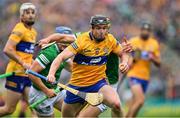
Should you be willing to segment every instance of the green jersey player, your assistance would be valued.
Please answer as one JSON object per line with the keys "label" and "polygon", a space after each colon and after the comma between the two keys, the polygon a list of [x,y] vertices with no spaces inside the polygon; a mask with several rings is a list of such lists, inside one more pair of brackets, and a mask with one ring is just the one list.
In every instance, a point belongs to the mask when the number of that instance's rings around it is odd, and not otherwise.
{"label": "green jersey player", "polygon": [[[62,102],[65,95],[65,91],[64,90],[60,92],[56,95],[54,91],[54,89],[56,89],[58,87],[56,83],[55,85],[49,83],[34,76],[29,74],[29,76],[33,83],[33,85],[30,90],[29,97],[29,103],[31,104],[46,95],[46,96],[50,97],[50,98],[46,100],[35,108],[35,110],[38,116],[49,117],[53,116],[54,115],[53,111],[54,107],[61,111]],[[42,49],[39,53],[32,65],[30,69],[41,74],[44,76],[47,76],[50,68],[51,64],[56,57],[66,46],[66,44],[51,42],[53,43],[47,44],[48,45],[42,47]],[[71,67],[72,63],[70,59],[65,62],[62,63],[60,67],[56,73],[56,82],[58,82],[60,77],[61,72],[64,68],[69,71],[71,71]],[[72,33],[71,29],[67,27],[61,27],[63,26],[56,28],[56,32],[58,33],[71,35]]]}

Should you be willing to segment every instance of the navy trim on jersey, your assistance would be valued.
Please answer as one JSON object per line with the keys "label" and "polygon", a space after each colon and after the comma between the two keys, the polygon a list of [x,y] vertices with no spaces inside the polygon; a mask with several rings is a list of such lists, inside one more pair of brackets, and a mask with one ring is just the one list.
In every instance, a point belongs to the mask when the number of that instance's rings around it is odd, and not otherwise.
{"label": "navy trim on jersey", "polygon": [[75,58],[74,58],[73,62],[75,62],[79,64],[86,65],[102,65],[106,63],[107,63],[107,56],[87,56],[80,54],[76,54]]}
{"label": "navy trim on jersey", "polygon": [[33,54],[34,52],[34,43],[22,41],[20,42],[16,45],[16,50],[19,51],[26,53]]}

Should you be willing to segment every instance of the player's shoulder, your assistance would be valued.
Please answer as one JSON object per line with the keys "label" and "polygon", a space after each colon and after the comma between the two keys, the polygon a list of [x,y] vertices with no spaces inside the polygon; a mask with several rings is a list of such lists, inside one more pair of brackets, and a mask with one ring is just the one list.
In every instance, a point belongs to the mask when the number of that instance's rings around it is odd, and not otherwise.
{"label": "player's shoulder", "polygon": [[140,40],[140,37],[138,36],[134,36],[129,39],[132,41],[136,41]]}
{"label": "player's shoulder", "polygon": [[149,42],[152,44],[156,45],[160,45],[159,44],[158,40],[154,37],[151,37]]}
{"label": "player's shoulder", "polygon": [[129,39],[129,40],[132,44],[136,43],[134,44],[139,43],[141,42],[141,40],[139,36],[138,36],[134,36]]}
{"label": "player's shoulder", "polygon": [[116,38],[112,35],[114,34],[109,33],[108,32],[107,37],[110,42],[115,41],[116,41]]}
{"label": "player's shoulder", "polygon": [[20,22],[16,24],[13,30],[17,30],[22,32],[25,31],[25,27],[23,23],[21,22]]}
{"label": "player's shoulder", "polygon": [[43,47],[39,53],[39,55],[43,55],[42,54],[48,57],[49,58],[53,58],[54,56],[52,55],[55,55],[59,53],[60,52],[58,47],[56,43],[54,42],[52,43],[50,43]]}
{"label": "player's shoulder", "polygon": [[56,42],[52,42],[52,43],[47,44],[41,48],[41,50],[45,50],[55,46],[56,44]]}
{"label": "player's shoulder", "polygon": [[74,35],[76,38],[82,34],[84,32],[78,32],[74,33]]}
{"label": "player's shoulder", "polygon": [[84,42],[91,37],[89,37],[89,32],[85,32],[81,33],[79,36],[78,34],[77,40],[81,41],[79,42]]}

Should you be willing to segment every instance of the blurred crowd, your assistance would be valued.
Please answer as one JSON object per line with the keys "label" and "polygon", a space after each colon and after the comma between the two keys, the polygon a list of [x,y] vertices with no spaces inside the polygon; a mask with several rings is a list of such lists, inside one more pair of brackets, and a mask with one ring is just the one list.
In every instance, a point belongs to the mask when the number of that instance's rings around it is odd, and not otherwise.
{"label": "blurred crowd", "polygon": [[[163,70],[162,68],[162,73],[168,73],[165,77],[174,78],[178,78],[177,74],[172,75],[171,68],[175,66],[180,67],[179,61],[173,61],[179,59],[180,41],[180,0],[1,0],[0,5],[0,42],[0,57],[0,73],[3,73],[6,66],[7,57],[3,55],[2,50],[7,40],[8,36],[10,32],[14,26],[19,20],[19,7],[21,3],[26,2],[32,2],[37,6],[38,14],[37,20],[35,26],[38,32],[38,40],[45,37],[54,32],[54,29],[56,26],[63,25],[71,27],[75,32],[83,31],[87,31],[89,28],[89,21],[91,16],[97,14],[104,14],[110,17],[112,23],[111,32],[119,39],[123,34],[127,34],[129,38],[139,34],[139,27],[142,22],[150,22],[153,26],[153,30],[154,34],[157,38],[162,44],[162,49],[167,50],[162,53],[165,65]],[[168,87],[171,86],[171,83],[176,83],[177,79],[173,80],[169,79],[170,83],[166,83]],[[160,77],[164,79],[164,75]],[[173,49],[172,52],[168,50]],[[170,57],[171,54],[174,58]]]}

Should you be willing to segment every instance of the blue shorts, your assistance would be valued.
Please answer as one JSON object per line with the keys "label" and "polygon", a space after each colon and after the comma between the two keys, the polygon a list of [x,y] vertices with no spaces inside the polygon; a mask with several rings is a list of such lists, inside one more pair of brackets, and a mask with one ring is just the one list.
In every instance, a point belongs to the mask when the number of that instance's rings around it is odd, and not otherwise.
{"label": "blue shorts", "polygon": [[140,84],[142,88],[144,93],[146,92],[148,85],[149,81],[143,80],[138,78],[132,77],[129,79],[129,82],[130,86],[137,84]]}
{"label": "blue shorts", "polygon": [[[95,84],[90,86],[83,87],[75,86],[69,84],[68,86],[77,90],[84,92],[98,92],[100,88],[101,88],[105,85],[108,85],[106,80],[104,79],[103,79],[99,81]],[[71,93],[72,92],[67,91],[66,94],[66,98],[65,96],[64,102],[68,104],[78,103],[82,103],[82,105],[85,101],[85,100],[78,96]]]}
{"label": "blue shorts", "polygon": [[28,87],[32,86],[31,85],[31,81],[28,77],[18,76],[12,75],[14,76],[11,76],[6,78],[6,82],[5,87],[10,90],[21,93],[23,93],[25,88]]}

